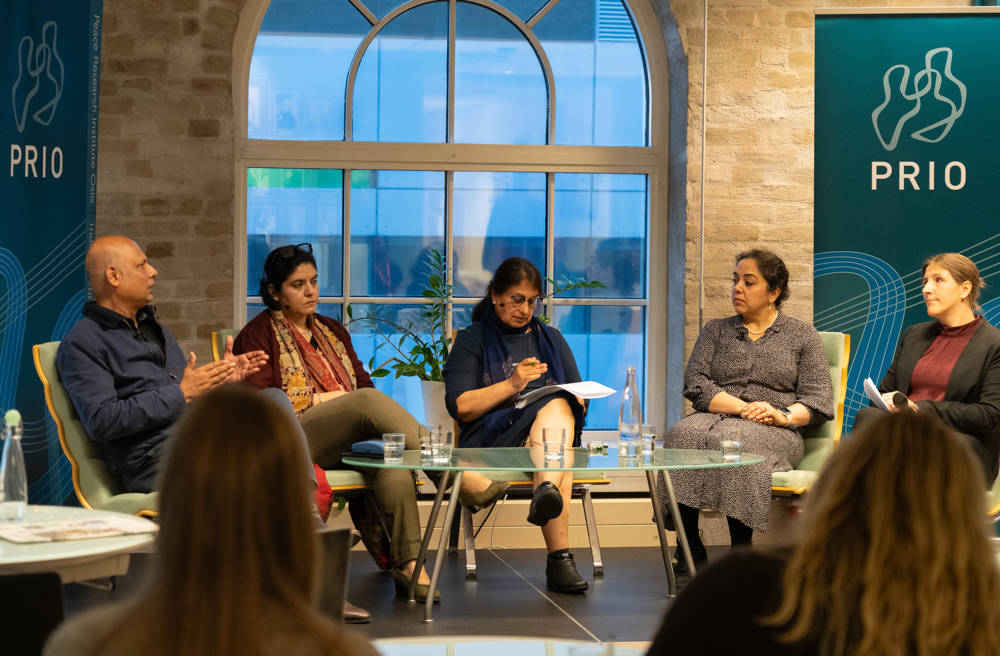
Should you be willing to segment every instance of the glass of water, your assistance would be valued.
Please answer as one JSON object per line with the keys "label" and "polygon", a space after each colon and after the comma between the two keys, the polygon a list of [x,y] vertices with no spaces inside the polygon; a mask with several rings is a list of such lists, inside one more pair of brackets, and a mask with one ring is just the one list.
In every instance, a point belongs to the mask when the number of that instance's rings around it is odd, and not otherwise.
{"label": "glass of water", "polygon": [[720,441],[720,450],[723,463],[724,462],[736,462],[741,460],[741,452],[742,446],[741,441],[729,439]]}
{"label": "glass of water", "polygon": [[422,461],[432,461],[432,451],[431,447],[433,434],[441,432],[442,426],[438,424],[430,424],[426,425],[421,425],[419,431],[419,442]]}
{"label": "glass of water", "polygon": [[649,456],[653,455],[656,436],[656,429],[654,425],[649,425],[645,424],[641,426],[639,438],[640,446],[640,455],[645,456]]}
{"label": "glass of water", "polygon": [[382,433],[384,463],[401,463],[403,459],[403,454],[405,446],[405,434],[399,433]]}
{"label": "glass of water", "polygon": [[449,464],[451,461],[453,444],[452,441],[453,431],[445,430],[439,430],[431,433],[431,439],[432,461],[435,464]]}
{"label": "glass of water", "polygon": [[546,462],[560,461],[563,458],[566,441],[566,429],[561,427],[557,428],[551,427],[543,427],[542,432],[543,436],[544,456]]}

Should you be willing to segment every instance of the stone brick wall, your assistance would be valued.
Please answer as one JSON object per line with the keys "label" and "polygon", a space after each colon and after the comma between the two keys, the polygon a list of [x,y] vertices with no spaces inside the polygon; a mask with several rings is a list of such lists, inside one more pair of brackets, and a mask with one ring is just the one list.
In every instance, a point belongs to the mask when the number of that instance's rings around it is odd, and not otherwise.
{"label": "stone brick wall", "polygon": [[126,234],[142,245],[159,272],[154,296],[161,315],[186,350],[195,350],[201,363],[210,360],[209,334],[213,329],[231,324],[233,311],[233,170],[234,152],[231,71],[232,44],[243,0],[104,0],[99,137],[97,235]]}
{"label": "stone brick wall", "polygon": [[[833,0],[819,4],[808,0],[708,0],[708,37],[706,79],[704,213],[704,320],[732,314],[729,294],[734,255],[754,245],[775,251],[785,260],[790,272],[790,297],[784,306],[787,312],[805,320],[812,319],[813,193],[814,8],[885,7],[925,7],[929,4],[918,0],[877,2]],[[699,267],[699,221],[700,211],[704,0],[671,0],[689,62],[688,203],[686,269],[686,353],[698,335]],[[969,6],[969,1],[943,0],[934,6]]]}

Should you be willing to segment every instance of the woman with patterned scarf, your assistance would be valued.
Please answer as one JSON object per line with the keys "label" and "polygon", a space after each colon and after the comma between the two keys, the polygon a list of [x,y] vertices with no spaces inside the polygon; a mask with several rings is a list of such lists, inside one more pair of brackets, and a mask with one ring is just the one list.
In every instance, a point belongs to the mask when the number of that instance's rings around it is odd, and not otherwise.
{"label": "woman with patterned scarf", "polygon": [[[542,428],[563,428],[574,444],[579,446],[586,410],[585,403],[566,391],[546,396],[518,408],[515,402],[523,393],[549,384],[581,381],[577,366],[566,341],[558,330],[542,323],[533,315],[542,298],[542,279],[536,267],[526,259],[516,257],[505,260],[496,271],[484,297],[473,310],[471,325],[458,334],[443,372],[446,384],[446,404],[451,415],[459,421],[461,432],[459,447],[516,447],[541,445]],[[535,487],[527,520],[541,527],[547,548],[546,581],[550,589],[567,593],[584,593],[589,585],[577,572],[568,541],[569,503],[572,481],[572,472],[548,472],[535,474]]]}
{"label": "woman with patterned scarf", "polygon": [[[382,433],[405,433],[407,449],[419,449],[419,424],[404,408],[374,387],[370,377],[355,354],[348,331],[337,321],[316,313],[319,295],[316,263],[310,243],[277,247],[266,258],[259,292],[267,308],[248,323],[235,340],[234,353],[261,349],[270,355],[267,365],[245,382],[259,388],[278,387],[284,390],[301,419],[313,462],[325,470],[340,466],[341,456],[354,442],[380,438]],[[378,469],[374,474],[375,498],[383,513],[390,518],[391,561],[397,594],[405,597],[422,539],[412,472],[399,469]],[[426,600],[429,582],[426,572],[421,568],[415,593],[419,601]],[[490,480],[470,478],[470,485],[490,488]],[[462,498],[479,500],[485,493],[468,495],[464,484]]]}

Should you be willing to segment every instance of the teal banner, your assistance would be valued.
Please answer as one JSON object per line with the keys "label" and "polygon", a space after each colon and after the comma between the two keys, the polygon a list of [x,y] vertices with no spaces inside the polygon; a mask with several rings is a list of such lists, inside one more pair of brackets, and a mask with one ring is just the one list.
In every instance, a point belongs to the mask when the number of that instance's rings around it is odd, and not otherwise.
{"label": "teal banner", "polygon": [[101,0],[70,2],[39,2],[35,0],[7,0],[0,5],[0,89],[4,91],[0,121],[0,135],[7,160],[0,183],[4,219],[0,224],[0,412],[16,406],[24,418],[23,444],[28,471],[30,503],[57,504],[74,497],[68,463],[62,455],[55,428],[45,408],[42,388],[32,360],[32,344],[60,339],[79,316],[87,291],[83,262],[94,228],[96,196],[97,124],[102,6]]}
{"label": "teal banner", "polygon": [[814,321],[818,330],[850,332],[852,340],[844,430],[849,430],[858,409],[869,404],[861,386],[866,376],[878,382],[890,364],[902,327],[928,319],[922,297],[921,264],[929,255],[951,251],[963,253],[976,262],[988,285],[980,300],[986,319],[1000,325],[1000,225],[998,177],[1000,87],[993,64],[1000,60],[1000,14],[993,13],[817,15],[815,29],[815,276]]}

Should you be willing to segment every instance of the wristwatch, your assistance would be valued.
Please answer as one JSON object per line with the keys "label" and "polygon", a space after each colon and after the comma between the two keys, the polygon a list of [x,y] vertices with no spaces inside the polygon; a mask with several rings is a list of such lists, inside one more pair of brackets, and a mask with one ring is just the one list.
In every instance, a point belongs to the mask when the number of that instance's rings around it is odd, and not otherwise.
{"label": "wristwatch", "polygon": [[793,427],[792,420],[793,422],[792,412],[788,407],[779,409],[779,412],[785,416],[787,424],[783,427],[789,428]]}

